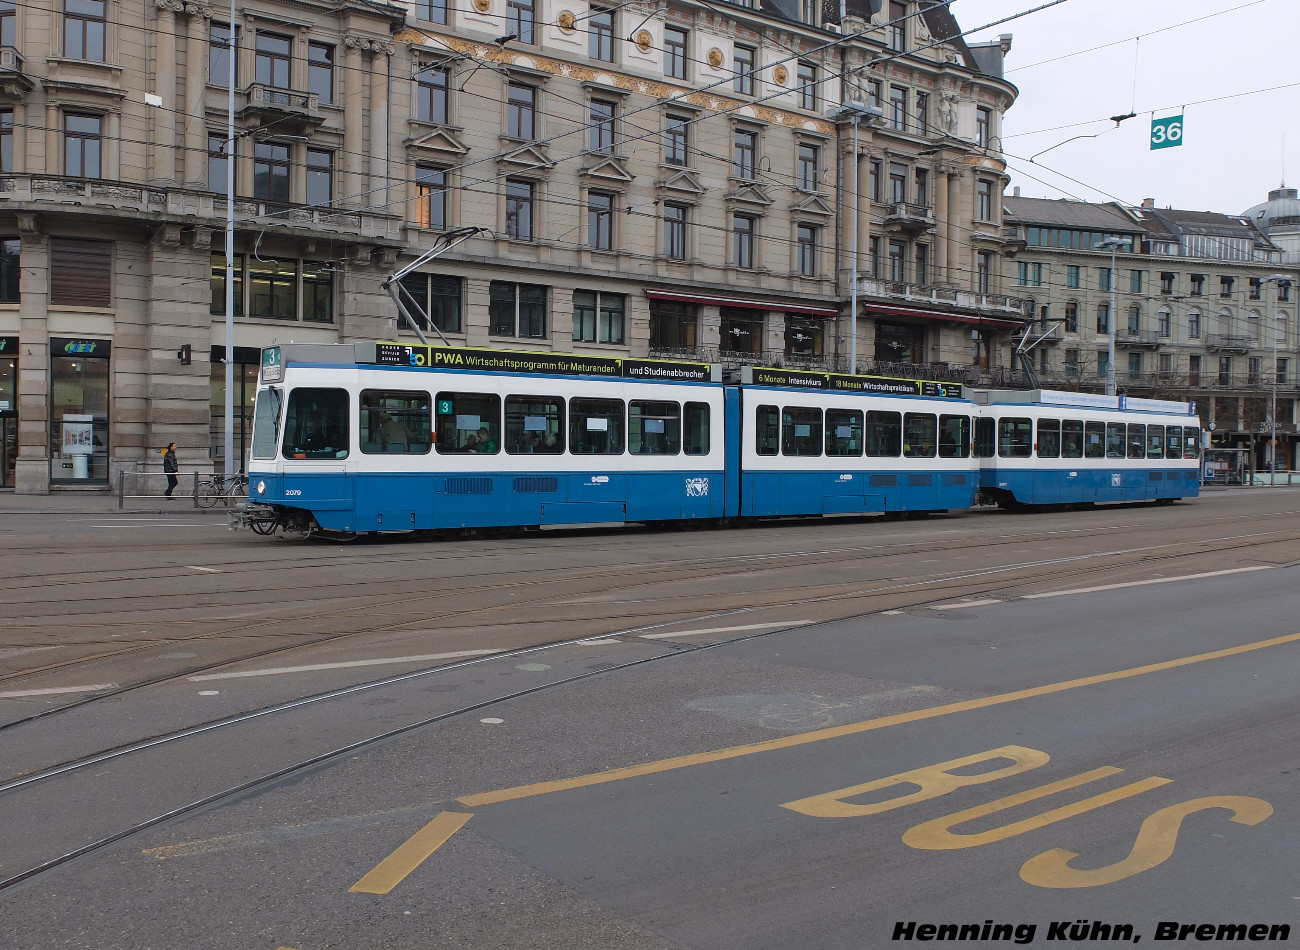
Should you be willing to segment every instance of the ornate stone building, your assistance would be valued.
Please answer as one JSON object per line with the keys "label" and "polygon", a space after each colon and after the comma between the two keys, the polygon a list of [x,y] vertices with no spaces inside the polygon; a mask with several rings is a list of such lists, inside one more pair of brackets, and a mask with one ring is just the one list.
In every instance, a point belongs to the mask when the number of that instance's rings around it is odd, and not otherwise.
{"label": "ornate stone building", "polygon": [[[173,0],[38,0],[0,12],[0,487],[27,492],[109,485],[118,470],[157,469],[159,446],[178,441],[183,468],[224,467],[224,359],[235,362],[236,451],[242,455],[260,347],[276,341],[328,342],[403,336],[383,280],[450,234],[468,237],[402,282],[451,344],[587,352],[693,355],[717,361],[844,366],[855,343],[860,368],[959,375],[1006,370],[1017,303],[1003,296],[1001,259],[1018,248],[1001,222],[1000,118],[1016,93],[999,75],[1009,40],[968,47],[944,3],[856,0],[824,22],[822,4],[782,0],[608,4],[577,0],[416,0],[408,5],[356,0],[249,0],[231,8]],[[234,163],[234,350],[225,349],[227,169]],[[855,153],[853,122],[836,112],[846,98],[859,102]],[[226,133],[233,66],[235,134]]]}

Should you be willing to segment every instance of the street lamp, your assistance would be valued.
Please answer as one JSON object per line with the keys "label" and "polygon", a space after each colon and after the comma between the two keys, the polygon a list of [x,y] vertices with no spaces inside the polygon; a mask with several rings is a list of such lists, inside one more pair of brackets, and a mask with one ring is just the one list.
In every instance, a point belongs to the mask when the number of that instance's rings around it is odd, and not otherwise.
{"label": "street lamp", "polygon": [[1108,320],[1108,356],[1106,394],[1110,396],[1116,396],[1115,350],[1117,317],[1116,308],[1116,252],[1120,247],[1129,248],[1129,238],[1109,237],[1095,244],[1094,249],[1111,251],[1111,264],[1109,281],[1110,287],[1110,298]]}
{"label": "street lamp", "polygon": [[[1276,486],[1277,424],[1278,340],[1277,316],[1274,312],[1271,330],[1272,344],[1272,378],[1270,416],[1270,486]],[[1288,282],[1292,279],[1287,275],[1281,274],[1275,274],[1261,280],[1261,284]]]}
{"label": "street lamp", "polygon": [[828,113],[828,118],[837,125],[847,121],[851,122],[853,129],[853,188],[851,238],[850,339],[850,375],[857,372],[857,291],[858,269],[858,225],[859,209],[858,132],[860,121],[864,118],[871,119],[884,116],[883,110],[878,107],[855,100],[850,100]]}
{"label": "street lamp", "polygon": [[225,338],[224,381],[225,387],[223,461],[226,477],[235,474],[239,469],[232,469],[234,448],[234,279],[235,169],[237,158],[235,131],[235,103],[237,48],[236,0],[231,0],[229,31],[227,136],[228,156],[227,161],[225,251]]}

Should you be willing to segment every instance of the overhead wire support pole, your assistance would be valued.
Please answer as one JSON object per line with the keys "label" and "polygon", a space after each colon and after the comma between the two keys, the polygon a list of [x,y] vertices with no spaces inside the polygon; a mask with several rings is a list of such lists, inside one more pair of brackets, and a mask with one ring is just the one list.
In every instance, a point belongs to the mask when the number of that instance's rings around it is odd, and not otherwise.
{"label": "overhead wire support pole", "polygon": [[231,0],[229,31],[227,141],[229,148],[227,159],[225,254],[225,332],[224,378],[225,392],[223,457],[224,474],[228,476],[243,470],[242,458],[237,464],[234,460],[234,247],[236,149],[235,126],[235,99],[237,48],[236,0]]}

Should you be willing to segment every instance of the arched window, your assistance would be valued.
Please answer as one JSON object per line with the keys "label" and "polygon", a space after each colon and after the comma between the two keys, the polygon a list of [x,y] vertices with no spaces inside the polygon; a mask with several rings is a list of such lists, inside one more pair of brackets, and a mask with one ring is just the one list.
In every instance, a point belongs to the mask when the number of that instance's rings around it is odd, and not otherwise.
{"label": "arched window", "polygon": [[1199,310],[1194,308],[1188,311],[1187,320],[1187,335],[1189,340],[1200,339],[1202,334],[1202,316]]}
{"label": "arched window", "polygon": [[1160,309],[1157,315],[1158,326],[1157,329],[1158,335],[1162,338],[1167,338],[1171,336],[1171,311],[1166,307]]}
{"label": "arched window", "polygon": [[1226,308],[1218,312],[1217,319],[1217,332],[1222,335],[1227,336],[1233,335],[1234,327],[1233,312]]}

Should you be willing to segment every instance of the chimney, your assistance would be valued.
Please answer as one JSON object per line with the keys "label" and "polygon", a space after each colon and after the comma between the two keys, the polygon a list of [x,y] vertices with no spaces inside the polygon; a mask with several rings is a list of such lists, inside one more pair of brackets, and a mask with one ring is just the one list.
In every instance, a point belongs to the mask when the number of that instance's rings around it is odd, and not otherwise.
{"label": "chimney", "polygon": [[1141,208],[1146,209],[1154,209],[1154,198],[1144,198],[1141,204]]}
{"label": "chimney", "polygon": [[1021,196],[1021,190],[1019,185],[1013,187],[1013,197],[1017,197],[1017,198]]}

